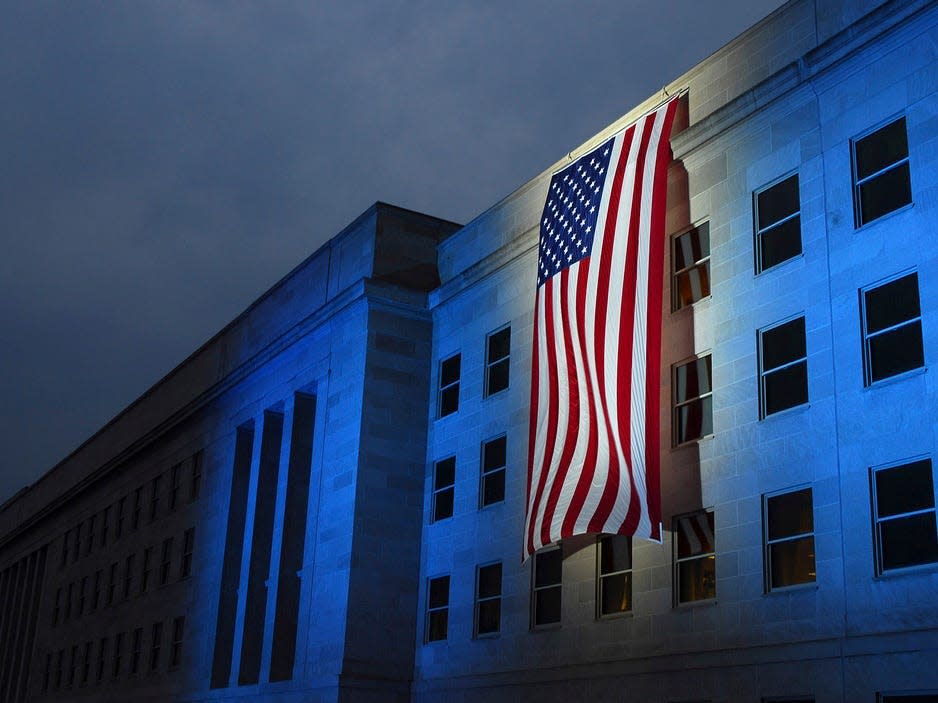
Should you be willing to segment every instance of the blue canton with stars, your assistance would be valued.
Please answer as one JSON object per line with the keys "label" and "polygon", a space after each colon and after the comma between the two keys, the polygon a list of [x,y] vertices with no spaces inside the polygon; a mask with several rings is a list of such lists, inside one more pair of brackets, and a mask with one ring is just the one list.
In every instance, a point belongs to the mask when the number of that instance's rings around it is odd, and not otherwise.
{"label": "blue canton with stars", "polygon": [[597,219],[603,184],[607,175],[613,140],[609,140],[552,177],[541,221],[538,268],[538,288],[560,271],[585,257],[590,255]]}

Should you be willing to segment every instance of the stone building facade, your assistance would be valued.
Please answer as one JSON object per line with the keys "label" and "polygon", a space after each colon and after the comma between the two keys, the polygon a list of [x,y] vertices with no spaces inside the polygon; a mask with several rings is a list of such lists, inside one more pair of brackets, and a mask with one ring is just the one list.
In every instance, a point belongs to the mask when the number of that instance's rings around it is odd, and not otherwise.
{"label": "stone building facade", "polygon": [[[55,468],[0,508],[0,700],[543,701],[938,701],[938,538],[934,465],[938,439],[938,390],[929,368],[938,351],[938,259],[929,222],[938,200],[938,4],[916,0],[793,0],[665,88],[671,94],[686,91],[671,144],[660,392],[663,543],[584,535],[521,562],[538,224],[551,172],[571,162],[568,156],[464,226],[382,204],[368,210]],[[574,159],[660,102],[657,94],[571,153]]]}

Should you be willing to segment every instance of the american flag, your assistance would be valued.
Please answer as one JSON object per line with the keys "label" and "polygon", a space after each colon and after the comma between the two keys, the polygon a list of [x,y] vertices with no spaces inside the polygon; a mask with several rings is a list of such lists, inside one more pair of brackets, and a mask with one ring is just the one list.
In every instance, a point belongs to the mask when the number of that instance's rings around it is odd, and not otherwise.
{"label": "american flag", "polygon": [[541,220],[532,371],[525,550],[526,556],[565,537],[589,533],[626,534],[660,540],[659,435],[658,410],[664,222],[668,164],[671,157],[669,137],[678,101],[674,98],[552,176]]}

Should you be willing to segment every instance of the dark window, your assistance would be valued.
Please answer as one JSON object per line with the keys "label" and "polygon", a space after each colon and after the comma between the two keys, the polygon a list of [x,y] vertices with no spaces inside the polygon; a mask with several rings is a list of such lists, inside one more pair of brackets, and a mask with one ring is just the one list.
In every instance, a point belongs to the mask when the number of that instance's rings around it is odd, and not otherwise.
{"label": "dark window", "polygon": [[45,656],[45,663],[43,671],[43,682],[42,689],[43,693],[47,692],[49,689],[52,666],[52,653],[48,652]]}
{"label": "dark window", "polygon": [[440,369],[438,403],[438,417],[444,417],[457,411],[459,404],[459,396],[461,361],[461,354],[456,354],[440,362]]}
{"label": "dark window", "polygon": [[77,617],[83,616],[85,608],[87,589],[87,577],[82,577],[79,583],[79,591],[78,600]]}
{"label": "dark window", "polygon": [[63,670],[64,650],[60,649],[57,653],[56,658],[55,687],[57,689],[62,686]]}
{"label": "dark window", "polygon": [[173,619],[172,638],[170,657],[170,668],[176,668],[180,666],[181,662],[185,620],[184,616],[180,616]]}
{"label": "dark window", "polygon": [[67,587],[65,604],[63,620],[66,621],[70,618],[71,614],[72,604],[74,593],[74,583],[69,583]]}
{"label": "dark window", "polygon": [[86,543],[85,554],[88,555],[92,553],[95,539],[96,523],[96,515],[91,515],[88,520],[88,526],[86,538]]}
{"label": "dark window", "polygon": [[100,546],[102,547],[106,546],[108,537],[110,513],[110,506],[106,506],[102,512],[102,522],[101,529]]}
{"label": "dark window", "polygon": [[108,639],[105,637],[100,639],[99,644],[96,677],[96,681],[100,682],[104,679],[104,675],[106,660],[106,654],[108,643]]}
{"label": "dark window", "polygon": [[63,536],[62,547],[60,559],[60,569],[62,569],[67,565],[68,552],[70,536],[70,530],[66,530]]}
{"label": "dark window", "polygon": [[433,498],[431,522],[435,522],[453,516],[454,502],[455,457],[449,457],[435,463],[433,479]]}
{"label": "dark window", "polygon": [[597,601],[599,617],[614,615],[630,611],[632,606],[632,537],[621,535],[607,535],[600,538],[598,544],[598,558]]}
{"label": "dark window", "polygon": [[756,272],[758,273],[801,254],[799,182],[798,175],[795,174],[756,193],[754,197],[755,227]]}
{"label": "dark window", "polygon": [[190,528],[184,532],[183,541],[183,553],[180,568],[180,579],[189,577],[191,573],[194,545],[194,528]]}
{"label": "dark window", "polygon": [[89,641],[85,643],[82,661],[82,666],[81,685],[85,685],[89,682],[92,660],[93,642]]}
{"label": "dark window", "polygon": [[115,596],[118,577],[118,563],[117,562],[110,564],[109,572],[108,587],[107,591],[106,604],[109,605],[113,604]]}
{"label": "dark window", "polygon": [[701,511],[674,519],[675,545],[675,572],[676,600],[678,604],[716,598],[715,581],[714,515],[711,511]]}
{"label": "dark window", "polygon": [[507,327],[488,335],[486,343],[485,398],[510,387],[509,386],[510,336],[511,328]]}
{"label": "dark window", "polygon": [[52,618],[52,624],[53,626],[57,625],[60,617],[61,609],[62,593],[62,589],[60,586],[56,591],[55,599]]}
{"label": "dark window", "polygon": [[861,301],[864,342],[864,378],[865,385],[924,366],[924,356],[920,304],[917,274],[912,273],[861,292]]}
{"label": "dark window", "polygon": [[202,474],[203,452],[200,450],[192,456],[191,478],[190,491],[190,500],[194,501],[199,498],[201,488]]}
{"label": "dark window", "polygon": [[506,437],[502,436],[483,443],[482,454],[482,466],[480,496],[480,503],[482,507],[503,501],[505,496],[505,475],[507,460]]}
{"label": "dark window", "polygon": [[912,202],[909,163],[909,154],[905,118],[902,117],[852,142],[854,163],[854,194],[857,228]]}
{"label": "dark window", "polygon": [[764,498],[765,548],[765,575],[767,591],[816,581],[812,493],[811,487]]}
{"label": "dark window", "polygon": [[111,676],[116,678],[120,675],[121,669],[121,659],[124,637],[124,633],[116,633],[114,644]]}
{"label": "dark window", "polygon": [[897,466],[873,469],[873,505],[875,540],[877,555],[877,573],[938,562],[938,528],[936,524],[935,498],[931,459],[924,459]]}
{"label": "dark window", "polygon": [[77,673],[79,654],[79,649],[78,645],[72,645],[70,652],[70,664],[67,685],[70,686],[74,685]]}
{"label": "dark window", "polygon": [[704,437],[713,433],[712,418],[712,392],[711,357],[708,355],[674,367],[673,378],[673,394],[674,400],[672,417],[673,431],[673,441],[675,446]]}
{"label": "dark window", "polygon": [[132,586],[135,563],[135,555],[132,554],[126,557],[125,564],[123,590],[123,598],[129,598],[132,590]]}
{"label": "dark window", "polygon": [[759,332],[760,410],[761,418],[808,402],[808,390],[805,321],[803,316]]}
{"label": "dark window", "polygon": [[553,547],[534,554],[531,598],[532,610],[532,626],[535,627],[560,623],[562,606],[562,550],[558,547]]}
{"label": "dark window", "polygon": [[182,468],[181,464],[176,464],[171,469],[171,483],[168,504],[168,510],[171,512],[176,509],[180,490]]}
{"label": "dark window", "polygon": [[447,575],[429,579],[428,585],[425,641],[430,642],[443,640],[447,639],[450,577]]}
{"label": "dark window", "polygon": [[123,533],[126,497],[123,497],[118,500],[117,507],[115,534],[115,538],[119,539]]}
{"label": "dark window", "polygon": [[135,628],[132,634],[130,665],[130,674],[134,675],[138,673],[140,660],[142,652],[142,640],[143,632],[142,628]]}
{"label": "dark window", "polygon": [[163,626],[162,622],[157,622],[152,624],[151,637],[151,643],[149,666],[150,671],[156,671],[159,666],[163,632]]}
{"label": "dark window", "polygon": [[79,523],[75,528],[73,534],[73,562],[77,562],[80,555],[80,549],[82,529],[82,523]]}
{"label": "dark window", "polygon": [[672,239],[672,309],[675,311],[698,301],[710,295],[710,248],[709,223],[704,223]]}
{"label": "dark window", "polygon": [[149,586],[149,582],[152,566],[152,559],[153,547],[148,547],[143,550],[142,565],[140,592],[142,594],[147,592]]}
{"label": "dark window", "polygon": [[160,493],[161,476],[157,476],[152,479],[151,486],[151,497],[149,513],[149,519],[152,523],[158,516]]}
{"label": "dark window", "polygon": [[173,541],[172,537],[164,539],[162,546],[161,561],[159,573],[159,585],[165,585],[168,581],[171,565]]}
{"label": "dark window", "polygon": [[918,694],[884,694],[879,697],[879,703],[938,703],[938,693],[920,693]]}
{"label": "dark window", "polygon": [[501,563],[477,567],[475,611],[475,636],[499,633],[500,629],[500,618],[502,567]]}
{"label": "dark window", "polygon": [[132,512],[131,519],[131,529],[135,530],[139,527],[141,510],[142,508],[142,494],[143,488],[141,487],[134,491]]}
{"label": "dark window", "polygon": [[94,575],[91,608],[91,612],[97,609],[100,602],[100,598],[102,575],[102,570],[97,570]]}

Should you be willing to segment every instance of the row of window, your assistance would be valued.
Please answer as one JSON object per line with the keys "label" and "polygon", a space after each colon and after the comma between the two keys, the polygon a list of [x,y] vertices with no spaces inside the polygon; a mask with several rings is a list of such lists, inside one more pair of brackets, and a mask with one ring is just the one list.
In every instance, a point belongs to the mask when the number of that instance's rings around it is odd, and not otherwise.
{"label": "row of window", "polygon": [[[488,397],[509,388],[510,349],[511,329],[509,325],[490,333],[486,338],[485,353],[485,367],[483,397]],[[461,354],[457,353],[442,360],[440,364],[437,399],[438,417],[443,417],[455,413],[459,406],[459,392],[461,369]]]}
{"label": "row of window", "polygon": [[[871,469],[871,499],[877,574],[938,563],[938,529],[931,459],[923,458],[910,462]],[[765,592],[816,582],[816,568],[812,488],[803,487],[763,496],[763,539]],[[704,510],[675,517],[672,523],[674,605],[716,599],[716,561],[714,511]],[[630,537],[606,535],[597,540],[596,602],[598,619],[632,611],[632,545]],[[556,545],[534,555],[530,596],[532,629],[561,622],[562,580],[562,548]],[[499,633],[502,590],[502,563],[477,566],[474,608],[474,637]],[[425,621],[425,642],[447,639],[450,575],[443,575],[428,579]]]}
{"label": "row of window", "polygon": [[[164,644],[164,623],[158,620],[150,626],[147,659],[143,659],[145,648],[143,627],[136,628],[129,633],[121,632],[115,634],[113,639],[105,636],[96,641],[88,640],[83,645],[75,644],[69,648],[46,652],[43,672],[43,692],[64,687],[84,686],[103,683],[106,678],[117,679],[125,672],[132,677],[145,671],[158,672],[163,664],[162,655]],[[185,624],[185,616],[179,616],[172,620],[170,629],[169,652],[167,664],[170,672],[181,666]]]}
{"label": "row of window", "polygon": [[[482,443],[479,500],[479,508],[504,501],[505,489],[507,458],[507,437],[502,435]],[[435,522],[453,516],[454,504],[456,459],[454,455],[435,462],[433,474],[433,492],[430,521]]]}
{"label": "row of window", "polygon": [[[70,621],[71,616],[79,617],[97,610],[101,603],[103,591],[104,605],[113,605],[118,599],[127,600],[134,595],[144,595],[150,587],[153,569],[157,567],[156,582],[160,587],[170,582],[175,538],[167,537],[161,544],[159,553],[160,561],[155,563],[155,547],[145,547],[142,553],[139,566],[139,585],[135,587],[134,580],[138,575],[137,554],[130,554],[124,560],[123,565],[119,562],[112,562],[107,570],[107,579],[105,583],[104,569],[99,569],[91,576],[84,576],[56,590],[51,620],[53,626]],[[181,556],[178,568],[178,580],[183,580],[191,575],[194,546],[194,527],[183,532]]]}
{"label": "row of window", "polygon": [[[918,275],[912,272],[859,291],[864,377],[866,386],[924,366],[924,355]],[[804,315],[759,330],[757,334],[760,419],[808,402],[808,385],[806,331]],[[673,403],[672,418],[673,444],[678,445],[712,434],[712,390],[711,359],[708,355],[675,366],[672,374]]]}
{"label": "row of window", "polygon": [[[79,523],[72,529],[65,531],[61,544],[60,568],[65,568],[69,561],[77,562],[82,553],[89,556],[96,547],[103,548],[111,541],[116,541],[124,534],[128,499],[131,497],[130,530],[139,529],[146,493],[148,520],[153,523],[159,515],[162,496],[162,473],[150,480],[148,490],[146,485],[140,486],[129,496],[122,497],[112,506],[107,506],[100,512]],[[182,504],[184,489],[190,502],[196,500],[200,496],[202,471],[202,452],[198,451],[185,461],[175,464],[169,471],[169,490],[167,498],[167,512],[172,513]],[[114,535],[110,537],[112,509],[114,518]]]}

